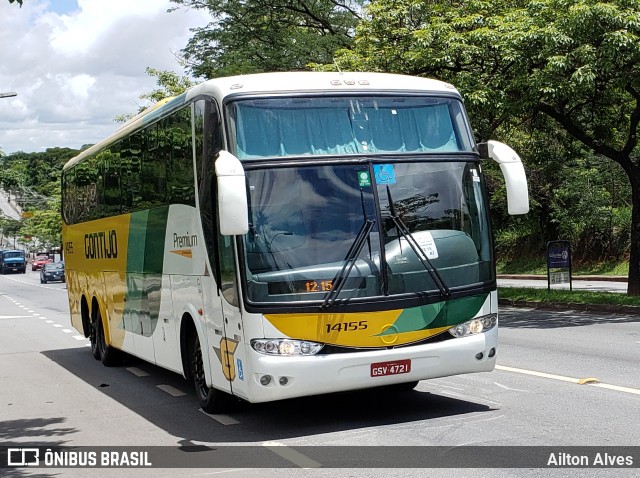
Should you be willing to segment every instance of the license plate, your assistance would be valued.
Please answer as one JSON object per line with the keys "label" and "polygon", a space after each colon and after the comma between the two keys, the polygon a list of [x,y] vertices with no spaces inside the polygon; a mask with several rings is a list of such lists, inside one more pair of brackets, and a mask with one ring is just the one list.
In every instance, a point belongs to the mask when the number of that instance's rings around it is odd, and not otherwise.
{"label": "license plate", "polygon": [[401,360],[385,362],[373,363],[372,362],[370,371],[371,377],[394,375],[408,373],[411,371],[411,359],[404,359],[406,360]]}

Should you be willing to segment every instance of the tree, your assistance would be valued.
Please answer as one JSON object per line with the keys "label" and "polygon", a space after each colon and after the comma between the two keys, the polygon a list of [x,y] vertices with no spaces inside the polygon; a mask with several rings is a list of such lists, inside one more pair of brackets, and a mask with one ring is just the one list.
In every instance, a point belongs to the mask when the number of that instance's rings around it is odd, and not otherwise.
{"label": "tree", "polygon": [[303,70],[311,63],[326,63],[331,61],[334,51],[351,45],[355,27],[361,16],[362,8],[369,0],[207,0],[171,0],[180,6],[208,10],[214,20],[205,27],[193,29],[194,34],[183,51],[189,69],[194,76],[208,78],[256,72]]}
{"label": "tree", "polygon": [[23,0],[9,0],[9,3],[18,3],[20,6],[21,7],[23,3]]}
{"label": "tree", "polygon": [[596,154],[618,163],[628,177],[632,195],[631,238],[628,294],[640,296],[640,153],[637,136],[640,119],[640,2],[636,0],[616,0],[612,1],[580,0],[494,1],[471,0],[466,2],[402,0],[379,0],[371,4],[368,19],[359,24],[353,50],[344,50],[337,55],[336,63],[359,69],[374,69],[440,77],[457,85],[464,94],[480,140],[495,134],[505,135],[521,121],[530,121],[540,114],[549,118],[569,136]]}
{"label": "tree", "polygon": [[[138,98],[150,101],[154,104],[166,98],[177,96],[181,94],[194,84],[187,76],[179,76],[177,73],[166,70],[159,70],[148,66],[145,71],[150,77],[156,77],[156,84],[158,87],[150,92],[143,94]],[[124,122],[132,118],[134,114],[124,114],[116,116],[115,121],[120,122]],[[146,107],[139,107],[138,114],[146,109]]]}
{"label": "tree", "polygon": [[3,243],[5,239],[14,238],[19,235],[20,231],[22,227],[22,223],[20,220],[16,220],[8,218],[0,218],[0,240],[1,238]]}

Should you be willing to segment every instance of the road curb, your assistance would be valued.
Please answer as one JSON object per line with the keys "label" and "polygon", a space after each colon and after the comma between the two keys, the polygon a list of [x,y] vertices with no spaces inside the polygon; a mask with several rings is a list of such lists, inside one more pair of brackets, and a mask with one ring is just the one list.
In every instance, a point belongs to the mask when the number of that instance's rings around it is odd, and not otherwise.
{"label": "road curb", "polygon": [[571,303],[554,303],[535,301],[531,301],[504,299],[498,299],[499,305],[504,305],[508,306],[549,310],[571,310],[591,312],[602,312],[629,315],[640,315],[640,306],[630,306],[606,304],[593,304]]}

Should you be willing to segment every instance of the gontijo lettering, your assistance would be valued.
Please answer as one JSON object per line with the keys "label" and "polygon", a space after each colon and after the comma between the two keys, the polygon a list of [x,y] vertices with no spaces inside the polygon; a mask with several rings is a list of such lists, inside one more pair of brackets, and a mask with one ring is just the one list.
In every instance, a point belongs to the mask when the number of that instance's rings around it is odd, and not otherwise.
{"label": "gontijo lettering", "polygon": [[116,230],[112,230],[108,231],[103,231],[85,234],[84,237],[84,245],[85,257],[88,259],[106,259],[117,258],[118,252],[117,235]]}

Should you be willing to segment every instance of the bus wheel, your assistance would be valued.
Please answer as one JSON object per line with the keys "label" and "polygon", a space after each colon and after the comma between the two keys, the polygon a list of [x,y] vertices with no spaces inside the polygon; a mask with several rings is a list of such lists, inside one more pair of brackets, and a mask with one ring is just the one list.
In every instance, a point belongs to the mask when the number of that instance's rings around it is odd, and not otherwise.
{"label": "bus wheel", "polygon": [[104,366],[112,366],[116,364],[117,360],[116,355],[117,351],[110,346],[106,344],[103,323],[100,313],[98,311],[94,326],[96,330],[96,345],[99,357]]}
{"label": "bus wheel", "polygon": [[194,332],[189,356],[190,358],[190,372],[193,380],[196,393],[200,406],[204,412],[211,414],[226,412],[230,410],[234,401],[234,397],[222,391],[209,387],[206,383],[202,351],[197,333]]}
{"label": "bus wheel", "polygon": [[93,356],[96,360],[100,360],[100,350],[98,346],[97,333],[96,325],[98,321],[94,321],[90,327],[90,333],[89,337],[91,346],[91,352]]}

